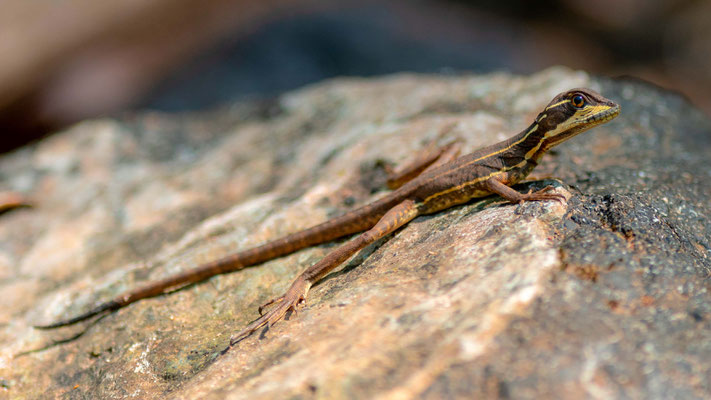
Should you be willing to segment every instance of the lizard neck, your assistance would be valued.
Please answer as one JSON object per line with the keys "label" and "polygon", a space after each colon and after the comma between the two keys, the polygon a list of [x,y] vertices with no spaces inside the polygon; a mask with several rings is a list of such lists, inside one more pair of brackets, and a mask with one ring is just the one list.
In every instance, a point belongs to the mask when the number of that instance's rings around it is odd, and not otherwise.
{"label": "lizard neck", "polygon": [[523,179],[537,166],[540,159],[547,149],[545,145],[545,131],[536,120],[528,127],[508,140],[505,146],[506,149],[500,156],[504,163],[504,167],[507,171],[508,178],[507,181],[511,183],[516,183]]}

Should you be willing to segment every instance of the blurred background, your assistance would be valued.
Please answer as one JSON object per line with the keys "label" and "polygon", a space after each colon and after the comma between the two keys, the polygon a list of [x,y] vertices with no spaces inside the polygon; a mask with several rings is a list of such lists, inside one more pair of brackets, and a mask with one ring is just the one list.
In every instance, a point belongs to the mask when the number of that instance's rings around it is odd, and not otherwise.
{"label": "blurred background", "polygon": [[0,9],[0,153],[44,137],[78,120],[142,109],[170,111],[199,110],[242,99],[267,98],[301,86],[335,76],[372,76],[405,71],[451,74],[500,70],[527,74],[558,63],[602,75],[634,77],[680,92],[711,116],[711,2],[699,0],[498,0],[467,1],[447,0],[302,0],[130,0],[114,1],[76,0],[3,0]]}

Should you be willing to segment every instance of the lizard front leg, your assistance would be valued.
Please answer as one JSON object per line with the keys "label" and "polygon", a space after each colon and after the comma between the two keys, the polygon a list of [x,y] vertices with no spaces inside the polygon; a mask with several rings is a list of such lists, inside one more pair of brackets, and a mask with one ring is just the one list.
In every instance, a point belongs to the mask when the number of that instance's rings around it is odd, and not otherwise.
{"label": "lizard front leg", "polygon": [[485,183],[488,190],[499,195],[505,199],[513,203],[522,203],[526,201],[535,201],[554,200],[563,203],[566,201],[566,197],[561,194],[555,193],[546,193],[553,189],[553,187],[549,186],[535,192],[522,194],[494,178],[490,178]]}
{"label": "lizard front leg", "polygon": [[[292,310],[296,311],[297,307],[303,303],[311,286],[359,250],[403,226],[420,214],[415,200],[405,200],[391,209],[370,229],[325,256],[322,260],[308,268],[294,281],[285,294],[267,303],[266,305],[275,304],[268,312],[247,326],[230,340],[230,346],[232,346],[265,325],[271,325],[284,317],[288,311]],[[260,307],[260,315],[263,307]]]}

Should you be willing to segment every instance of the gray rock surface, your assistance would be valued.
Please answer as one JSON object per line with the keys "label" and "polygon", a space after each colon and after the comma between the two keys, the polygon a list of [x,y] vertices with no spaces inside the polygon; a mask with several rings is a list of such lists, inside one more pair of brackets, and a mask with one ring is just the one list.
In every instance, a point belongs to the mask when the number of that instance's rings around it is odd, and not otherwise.
{"label": "gray rock surface", "polygon": [[[213,112],[190,115],[139,114],[116,120],[86,121],[48,140],[0,158],[0,189],[29,193],[38,207],[10,212],[0,218],[0,398],[167,398],[190,399],[322,398],[430,399],[449,398],[702,398],[711,396],[711,226],[708,220],[711,191],[711,123],[679,96],[638,83],[601,80],[557,67],[526,78],[506,75],[446,77],[399,75],[378,79],[338,79],[293,92],[273,101],[240,104]],[[402,162],[452,121],[469,151],[519,132],[557,92],[576,86],[590,86],[622,104],[622,116],[555,149],[534,173],[535,177],[560,179],[558,191],[569,196],[568,203],[503,204],[494,197],[415,220],[396,234],[365,249],[311,290],[306,309],[224,352],[231,335],[255,318],[257,305],[282,292],[299,272],[320,258],[337,244],[318,246],[164,296],[135,303],[94,323],[47,332],[33,329],[32,325],[73,315],[140,284],[314,224],[382,195],[385,179],[380,160]]]}

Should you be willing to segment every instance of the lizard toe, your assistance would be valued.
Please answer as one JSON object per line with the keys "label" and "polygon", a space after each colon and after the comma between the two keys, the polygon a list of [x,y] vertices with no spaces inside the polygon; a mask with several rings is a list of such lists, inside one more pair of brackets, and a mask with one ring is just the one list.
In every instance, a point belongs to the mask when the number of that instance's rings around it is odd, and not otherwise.
{"label": "lizard toe", "polygon": [[[260,313],[260,317],[235,335],[230,338],[230,346],[233,346],[240,341],[249,336],[257,330],[265,326],[269,327],[284,317],[290,310],[296,312],[298,306],[302,305],[305,301],[307,292],[311,285],[302,279],[297,279],[287,291],[285,294],[268,302],[259,309]],[[275,304],[267,313],[262,315],[263,308]]]}
{"label": "lizard toe", "polygon": [[258,307],[258,312],[260,316],[264,315],[263,312],[265,309],[275,303],[280,302],[284,299],[284,295],[277,297],[272,299]]}

